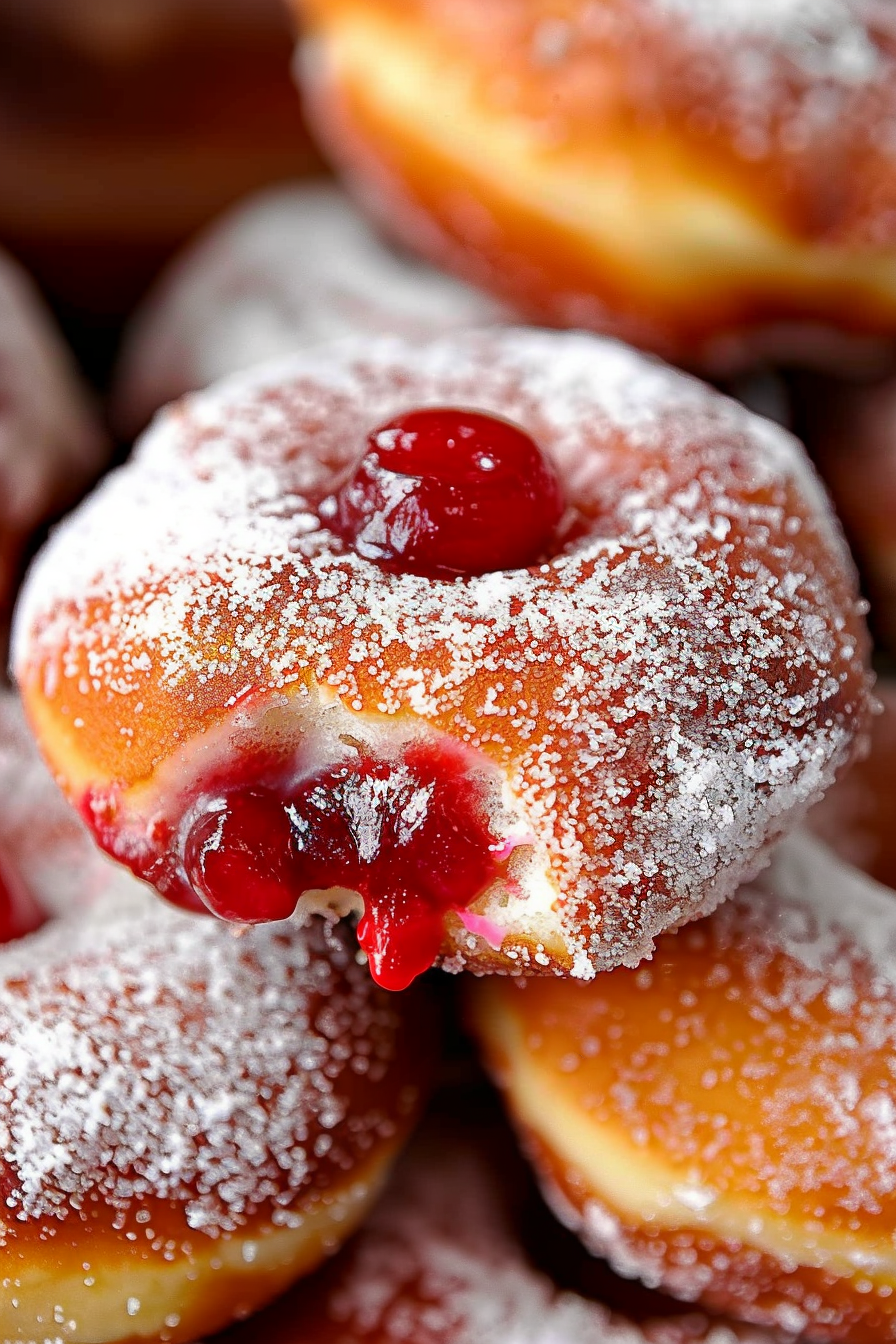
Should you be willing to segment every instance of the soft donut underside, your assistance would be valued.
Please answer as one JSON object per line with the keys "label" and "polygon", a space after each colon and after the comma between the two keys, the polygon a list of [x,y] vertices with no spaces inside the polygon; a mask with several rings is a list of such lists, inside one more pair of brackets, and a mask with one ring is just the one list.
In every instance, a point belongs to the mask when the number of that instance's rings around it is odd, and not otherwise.
{"label": "soft donut underside", "polygon": [[344,1189],[335,1191],[304,1215],[299,1228],[276,1228],[266,1222],[215,1241],[196,1236],[185,1253],[180,1246],[176,1254],[135,1242],[124,1244],[118,1234],[99,1234],[69,1243],[67,1228],[51,1240],[4,1249],[3,1291],[0,1301],[0,1338],[25,1344],[40,1344],[57,1330],[72,1344],[114,1344],[120,1340],[186,1342],[218,1329],[259,1309],[303,1275],[308,1274],[363,1221],[385,1181],[397,1144],[376,1153],[366,1169],[351,1172]]}

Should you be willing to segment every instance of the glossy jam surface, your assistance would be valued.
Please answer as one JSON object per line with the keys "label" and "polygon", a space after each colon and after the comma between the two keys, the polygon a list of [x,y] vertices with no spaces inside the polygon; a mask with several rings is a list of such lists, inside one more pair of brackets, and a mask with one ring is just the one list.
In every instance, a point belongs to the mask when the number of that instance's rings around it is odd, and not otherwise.
{"label": "glossy jam surface", "polygon": [[452,408],[415,409],[379,428],[369,435],[367,452],[333,503],[333,529],[363,557],[435,579],[531,566],[548,556],[565,505],[556,474],[534,440],[517,425],[482,412]]}
{"label": "glossy jam surface", "polygon": [[443,938],[445,914],[465,908],[498,876],[506,853],[490,834],[482,806],[480,788],[450,748],[416,744],[392,761],[359,754],[351,762],[317,775],[284,792],[242,786],[214,801],[192,826],[184,850],[184,865],[190,882],[212,912],[234,922],[253,923],[289,917],[304,892],[342,888],[359,893],[365,902],[357,933],[375,978],[384,988],[402,989],[434,962]]}

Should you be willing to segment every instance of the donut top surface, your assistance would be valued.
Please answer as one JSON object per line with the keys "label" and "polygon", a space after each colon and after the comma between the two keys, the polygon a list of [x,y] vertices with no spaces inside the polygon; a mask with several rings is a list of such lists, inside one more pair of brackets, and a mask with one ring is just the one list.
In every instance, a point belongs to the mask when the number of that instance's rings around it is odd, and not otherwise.
{"label": "donut top surface", "polygon": [[145,1238],[148,1223],[158,1236],[218,1236],[242,1227],[260,1212],[275,1226],[296,1226],[295,1205],[301,1196],[307,1207],[364,1162],[366,1152],[393,1137],[402,1116],[412,1112],[417,1096],[399,1037],[398,1004],[378,992],[346,943],[318,921],[305,928],[266,928],[239,939],[224,925],[171,911],[131,888],[105,898],[77,921],[60,921],[0,952],[0,1119],[4,1238],[55,1236],[54,1225],[109,1219]]}
{"label": "donut top surface", "polygon": [[[19,617],[16,664],[28,707],[54,765],[108,847],[159,882],[149,864],[178,828],[199,794],[257,749],[263,715],[283,715],[267,734],[265,750],[287,756],[294,780],[352,762],[357,751],[392,757],[419,733],[443,735],[476,755],[494,842],[513,848],[510,878],[480,912],[506,931],[524,905],[560,911],[564,964],[582,974],[644,954],[657,930],[720,899],[755,867],[762,847],[829,782],[863,722],[868,703],[865,646],[850,561],[812,472],[795,440],[698,383],[621,346],[580,335],[498,330],[414,345],[391,339],[334,346],[196,396],[162,416],[127,467],[113,476],[57,534],[32,572]],[[413,408],[445,405],[479,409],[517,423],[554,463],[569,511],[556,554],[541,565],[443,582],[390,570],[357,554],[323,523],[320,510],[358,463],[370,430]]]}

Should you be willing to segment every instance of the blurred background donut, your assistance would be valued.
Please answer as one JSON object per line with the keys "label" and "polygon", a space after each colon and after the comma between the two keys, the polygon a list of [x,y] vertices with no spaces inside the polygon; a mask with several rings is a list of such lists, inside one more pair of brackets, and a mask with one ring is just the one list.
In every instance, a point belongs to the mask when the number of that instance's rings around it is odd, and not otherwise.
{"label": "blurred background donut", "polygon": [[452,0],[292,0],[309,33],[300,65],[315,131],[347,179],[383,224],[431,259],[515,302],[533,319],[612,332],[681,363],[718,372],[762,357],[823,363],[866,360],[896,332],[896,9],[866,0],[778,0],[758,5],[732,0]]}
{"label": "blurred background donut", "polygon": [[87,0],[74,6],[62,0],[1,0],[0,11],[0,236],[34,271],[45,287],[77,314],[121,315],[176,243],[245,191],[306,171],[313,159],[290,75],[291,33],[278,0]]}

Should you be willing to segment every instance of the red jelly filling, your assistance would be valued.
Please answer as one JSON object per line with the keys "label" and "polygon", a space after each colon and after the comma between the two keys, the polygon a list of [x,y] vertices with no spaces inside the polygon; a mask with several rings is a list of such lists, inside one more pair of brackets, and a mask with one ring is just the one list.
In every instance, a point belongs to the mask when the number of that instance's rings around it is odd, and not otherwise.
{"label": "red jelly filling", "polygon": [[388,989],[402,989],[433,963],[442,941],[445,913],[466,908],[498,875],[502,862],[483,815],[480,789],[465,767],[445,746],[415,745],[398,760],[384,761],[363,754],[284,793],[270,789],[242,787],[227,795],[194,824],[184,850],[187,877],[213,912],[229,920],[250,923],[288,917],[305,891],[342,887],[359,893],[365,902],[357,933],[376,981]]}
{"label": "red jelly filling", "polygon": [[367,452],[334,501],[334,530],[364,557],[437,579],[535,565],[549,550],[565,506],[556,474],[533,439],[518,426],[483,412],[451,408],[415,409],[371,433]]}

